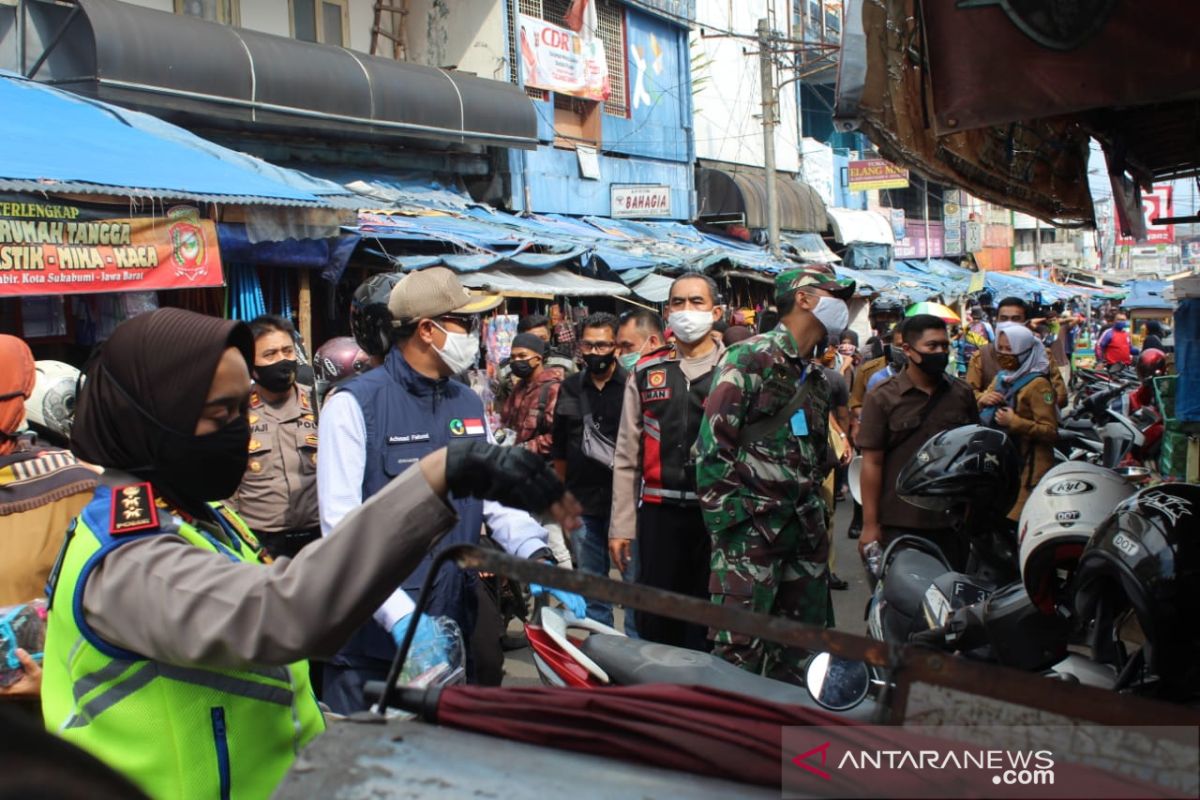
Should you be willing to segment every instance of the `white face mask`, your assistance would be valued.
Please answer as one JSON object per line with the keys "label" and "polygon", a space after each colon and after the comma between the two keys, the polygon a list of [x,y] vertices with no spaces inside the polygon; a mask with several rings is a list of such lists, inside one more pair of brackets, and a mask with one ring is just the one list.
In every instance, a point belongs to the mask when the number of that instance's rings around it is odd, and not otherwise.
{"label": "white face mask", "polygon": [[477,335],[462,333],[450,332],[435,322],[433,324],[446,335],[446,341],[442,348],[433,347],[445,365],[450,369],[452,374],[458,374],[474,366],[478,358],[480,347],[480,341]]}
{"label": "white face mask", "polygon": [[832,297],[820,296],[816,307],[812,312],[824,327],[828,336],[838,336],[849,326],[849,313],[847,305],[844,301]]}
{"label": "white face mask", "polygon": [[677,311],[670,314],[668,320],[668,325],[676,337],[681,341],[687,344],[695,343],[708,334],[712,329],[714,322],[712,311]]}

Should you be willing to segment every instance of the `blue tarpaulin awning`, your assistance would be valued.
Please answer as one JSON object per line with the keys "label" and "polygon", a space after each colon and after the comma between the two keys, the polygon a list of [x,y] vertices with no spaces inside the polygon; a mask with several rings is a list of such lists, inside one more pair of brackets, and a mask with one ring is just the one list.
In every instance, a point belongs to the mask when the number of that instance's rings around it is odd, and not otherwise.
{"label": "blue tarpaulin awning", "polygon": [[186,200],[244,205],[271,205],[325,207],[330,205],[311,189],[290,185],[270,177],[271,170],[253,171],[238,163],[247,157],[228,151],[230,158],[221,158],[222,149],[206,142],[204,148],[187,143],[185,135],[174,139],[150,132],[165,123],[145,119],[145,128],[130,123],[146,116],[76,96],[8,73],[0,73],[0,106],[6,110],[0,125],[0,138],[9,157],[0,164],[0,190],[20,192],[90,194]]}
{"label": "blue tarpaulin awning", "polygon": [[1127,309],[1141,309],[1170,310],[1175,307],[1175,303],[1165,298],[1164,294],[1171,286],[1170,282],[1157,280],[1133,280],[1125,284],[1125,289],[1129,292],[1120,305]]}

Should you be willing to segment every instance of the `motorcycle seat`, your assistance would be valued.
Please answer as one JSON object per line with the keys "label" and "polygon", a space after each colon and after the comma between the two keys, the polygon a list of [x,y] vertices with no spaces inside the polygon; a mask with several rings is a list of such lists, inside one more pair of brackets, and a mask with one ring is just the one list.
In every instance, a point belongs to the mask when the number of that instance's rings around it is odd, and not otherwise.
{"label": "motorcycle seat", "polygon": [[603,669],[615,685],[632,685],[658,683],[705,686],[747,695],[775,702],[813,707],[814,703],[805,688],[753,674],[710,654],[652,642],[607,634],[591,634],[579,648]]}
{"label": "motorcycle seat", "polygon": [[911,620],[920,615],[923,598],[929,586],[940,576],[947,572],[947,566],[930,554],[914,549],[902,549],[893,556],[885,574],[883,596],[885,601],[907,619]]}

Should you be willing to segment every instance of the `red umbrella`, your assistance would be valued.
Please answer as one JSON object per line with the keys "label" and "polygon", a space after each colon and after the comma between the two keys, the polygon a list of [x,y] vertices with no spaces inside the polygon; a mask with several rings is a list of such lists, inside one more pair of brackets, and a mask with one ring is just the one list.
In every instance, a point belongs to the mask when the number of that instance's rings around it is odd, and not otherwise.
{"label": "red umbrella", "polygon": [[[395,706],[419,713],[429,722],[521,742],[586,753],[756,785],[779,786],[786,776],[788,789],[815,795],[896,797],[979,796],[998,783],[989,769],[896,768],[883,770],[847,767],[848,753],[915,753],[988,747],[983,727],[977,741],[958,741],[902,727],[862,726],[824,711],[764,701],[748,696],[700,686],[648,684],[587,689],[541,687],[501,688],[458,686],[427,690],[406,688],[395,689]],[[1036,793],[1013,796],[1115,798],[1137,796],[1184,796],[1167,787],[1092,766],[1060,760],[1056,752],[1053,786],[1035,786]],[[811,727],[811,733],[799,731],[784,742],[784,727]]]}
{"label": "red umbrella", "polygon": [[506,688],[454,686],[432,691],[397,689],[397,706],[421,713],[430,722],[537,745],[577,751],[752,784],[779,786],[782,771],[781,728],[785,726],[838,725],[846,724],[828,712],[767,702],[743,695],[703,687],[653,684],[583,690],[546,687]]}

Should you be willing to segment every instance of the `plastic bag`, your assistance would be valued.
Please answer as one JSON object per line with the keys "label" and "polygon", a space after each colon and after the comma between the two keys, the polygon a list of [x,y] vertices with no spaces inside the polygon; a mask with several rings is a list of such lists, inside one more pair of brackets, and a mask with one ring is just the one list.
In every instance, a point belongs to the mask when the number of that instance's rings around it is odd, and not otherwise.
{"label": "plastic bag", "polygon": [[442,686],[465,682],[465,650],[462,633],[456,622],[448,617],[435,617],[434,622],[437,628],[437,635],[419,643],[414,642],[400,673],[398,685],[421,688]]}
{"label": "plastic bag", "polygon": [[47,612],[46,600],[41,599],[28,603],[0,608],[0,687],[6,687],[16,683],[25,673],[15,653],[18,648],[24,649],[36,660],[40,661],[44,650]]}

